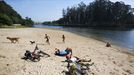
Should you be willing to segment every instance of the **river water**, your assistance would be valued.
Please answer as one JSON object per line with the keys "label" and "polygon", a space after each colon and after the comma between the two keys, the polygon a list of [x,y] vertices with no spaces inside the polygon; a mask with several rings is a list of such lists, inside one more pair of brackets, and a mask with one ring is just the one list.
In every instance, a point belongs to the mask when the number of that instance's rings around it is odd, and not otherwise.
{"label": "river water", "polygon": [[63,30],[71,32],[84,36],[97,39],[98,40],[105,42],[110,42],[110,43],[121,47],[126,48],[132,51],[134,51],[134,29],[123,30],[109,29],[100,29],[86,28],[75,28],[69,27],[55,26],[41,25],[34,25],[35,28],[46,28],[59,29],[63,29]]}

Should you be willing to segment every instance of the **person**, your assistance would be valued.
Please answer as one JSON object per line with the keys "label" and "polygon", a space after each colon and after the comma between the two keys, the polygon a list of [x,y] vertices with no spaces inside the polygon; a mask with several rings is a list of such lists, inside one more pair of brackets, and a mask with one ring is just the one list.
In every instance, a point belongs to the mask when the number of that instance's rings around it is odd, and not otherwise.
{"label": "person", "polygon": [[62,40],[64,44],[65,42],[65,35],[62,35],[62,39],[64,40]]}
{"label": "person", "polygon": [[25,55],[24,53],[25,57],[26,60],[32,58],[32,55],[30,51],[26,50],[26,51]]}
{"label": "person", "polygon": [[65,50],[60,50],[57,48],[55,48],[56,52],[55,50],[55,55],[65,56],[66,55],[71,54],[72,56],[72,49],[67,47]]}
{"label": "person", "polygon": [[108,41],[106,44],[106,47],[111,47],[111,45]]}
{"label": "person", "polygon": [[71,53],[72,56],[72,48],[67,47],[65,50],[66,52]]}
{"label": "person", "polygon": [[80,63],[81,62],[91,62],[91,58],[90,60],[82,59],[79,58],[75,56],[73,58],[72,55],[70,59],[69,60],[66,56],[67,61],[72,62]]}
{"label": "person", "polygon": [[75,64],[73,64],[69,67],[71,68],[67,68],[69,69],[69,75],[74,75],[75,73],[75,66],[76,68]]}
{"label": "person", "polygon": [[45,35],[46,43],[48,43],[50,45],[49,39],[51,38],[46,34]]}
{"label": "person", "polygon": [[57,48],[55,48],[56,52],[55,50],[55,55],[60,53],[60,50]]}
{"label": "person", "polygon": [[41,50],[40,51],[37,45],[36,46],[33,52],[32,53],[32,57],[34,58],[38,56],[40,54]]}

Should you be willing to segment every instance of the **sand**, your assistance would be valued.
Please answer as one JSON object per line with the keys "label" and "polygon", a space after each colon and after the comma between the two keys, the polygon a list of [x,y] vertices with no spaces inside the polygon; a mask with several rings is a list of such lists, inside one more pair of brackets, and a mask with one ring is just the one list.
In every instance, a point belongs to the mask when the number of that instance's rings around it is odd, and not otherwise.
{"label": "sand", "polygon": [[[65,61],[65,57],[61,57],[57,56],[54,55],[55,48],[60,48],[58,49],[63,50],[69,47],[73,49],[73,56],[77,56],[81,58],[88,59],[92,59],[92,62],[94,62],[94,65],[90,66],[89,75],[134,75],[134,56],[120,51],[121,47],[120,49],[113,46],[111,47],[105,47],[105,43],[91,38],[88,38],[81,36],[68,32],[60,30],[45,29],[33,28],[21,28],[17,29],[0,29],[0,75],[64,75],[66,74],[62,71],[67,71],[67,63],[62,61]],[[28,50],[33,51],[35,47],[36,44],[31,45],[29,41],[36,41],[36,42],[38,45],[39,49],[49,54],[51,56],[49,57],[42,57],[40,61],[38,62],[27,61],[20,58],[23,57],[26,50]],[[12,37],[20,37],[19,42],[20,43],[13,44],[12,45],[8,39],[6,39],[7,36]],[[45,34],[48,34],[50,37],[50,45],[49,45],[46,43],[44,38]],[[66,37],[66,42],[64,43],[62,43],[62,37],[63,33]]]}

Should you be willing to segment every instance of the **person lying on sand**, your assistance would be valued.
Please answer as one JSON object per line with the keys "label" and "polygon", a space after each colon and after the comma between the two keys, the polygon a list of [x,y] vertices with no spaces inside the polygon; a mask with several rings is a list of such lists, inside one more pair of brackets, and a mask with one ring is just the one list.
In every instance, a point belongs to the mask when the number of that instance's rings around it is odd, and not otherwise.
{"label": "person lying on sand", "polygon": [[32,58],[32,55],[30,51],[26,50],[25,54],[23,55],[25,55],[25,59],[29,59]]}
{"label": "person lying on sand", "polygon": [[91,58],[90,60],[82,59],[75,56],[73,58],[72,55],[66,55],[66,57],[67,61],[72,62],[80,63],[81,62],[91,62]]}
{"label": "person lying on sand", "polygon": [[21,58],[27,60],[28,59],[32,61],[40,61],[40,57],[42,56],[35,54],[34,54],[31,52],[27,50],[26,49],[26,53],[25,53],[23,58]]}
{"label": "person lying on sand", "polygon": [[73,63],[75,63],[80,64],[84,62],[91,62],[91,59],[89,60],[79,58],[75,56],[74,57],[67,55],[66,58],[68,60],[66,60],[68,64],[67,63],[67,68],[71,67],[70,66],[71,61]]}
{"label": "person lying on sand", "polygon": [[35,54],[39,54],[40,51],[37,45],[36,46],[33,52],[32,51],[33,56]]}
{"label": "person lying on sand", "polygon": [[60,50],[57,48],[55,48],[56,52],[55,50],[55,55],[61,55],[62,56],[70,54],[72,55],[72,49],[68,47],[64,50]]}

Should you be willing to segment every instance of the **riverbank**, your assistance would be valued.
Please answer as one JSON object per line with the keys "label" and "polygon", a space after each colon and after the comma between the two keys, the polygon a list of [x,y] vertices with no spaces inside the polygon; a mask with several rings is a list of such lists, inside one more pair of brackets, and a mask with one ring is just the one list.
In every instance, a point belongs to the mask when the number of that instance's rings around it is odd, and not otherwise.
{"label": "riverbank", "polygon": [[[60,30],[52,29],[32,28],[20,28],[18,29],[0,29],[0,61],[1,59],[0,66],[0,75],[64,75],[66,74],[62,72],[67,70],[66,65],[67,67],[67,63],[63,62],[61,62],[65,60],[65,57],[59,57],[54,55],[55,48],[58,48],[62,50],[66,48],[67,47],[71,47],[73,50],[73,56],[77,56],[81,58],[88,59],[92,59],[92,62],[94,62],[94,65],[89,68],[91,68],[89,72],[89,74],[94,75],[133,75],[134,73],[134,56],[126,53],[120,52],[120,50],[121,48],[112,47],[114,46],[107,48],[106,46],[105,48],[105,43],[91,38],[88,38],[81,36],[68,32]],[[45,52],[51,56],[47,58],[43,57],[39,62],[34,62],[22,60],[21,58],[27,49],[28,50],[33,51],[35,47],[35,44],[31,45],[29,41],[36,41],[37,45],[38,43],[39,49],[43,50]],[[11,44],[9,40],[5,38],[8,36],[11,37],[19,37],[19,43],[15,44]],[[45,34],[48,34],[50,37],[50,45],[49,45],[46,43],[44,38]],[[66,42],[64,43],[62,43],[62,38],[61,38],[63,34],[66,36]]]}
{"label": "riverbank", "polygon": [[31,26],[26,26],[18,24],[15,24],[10,26],[8,25],[1,25],[0,28],[27,28]]}

